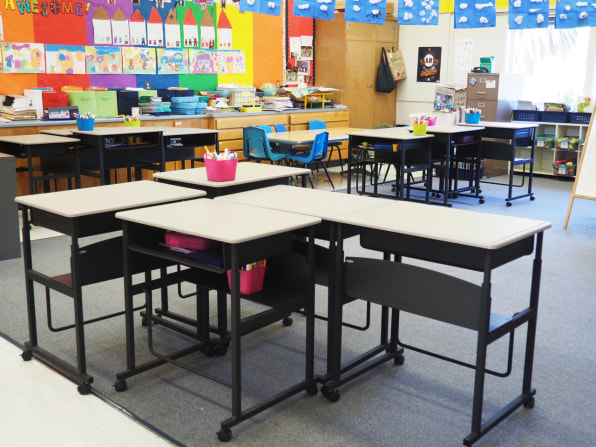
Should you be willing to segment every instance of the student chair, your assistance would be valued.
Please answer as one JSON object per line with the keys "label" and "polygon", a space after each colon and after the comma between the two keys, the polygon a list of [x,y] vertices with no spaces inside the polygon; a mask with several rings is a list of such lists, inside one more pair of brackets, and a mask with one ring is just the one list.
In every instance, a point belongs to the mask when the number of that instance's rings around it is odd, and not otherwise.
{"label": "student chair", "polygon": [[268,140],[266,130],[261,127],[248,126],[243,129],[243,153],[245,158],[249,160],[252,159],[259,161],[268,160],[273,164],[281,164],[286,157],[286,154],[275,152],[272,150]]}
{"label": "student chair", "polygon": [[[340,169],[343,174],[343,161],[341,153],[341,143],[333,142],[329,144],[330,149],[329,156],[327,163],[331,160],[334,150],[337,150],[340,162]],[[327,127],[325,122],[321,120],[313,120],[309,122],[309,130],[316,129],[326,129]]]}
{"label": "student chair", "polygon": [[[328,132],[322,132],[317,134],[311,146],[311,150],[307,152],[302,153],[288,154],[287,157],[288,162],[300,163],[312,170],[311,166],[313,162],[321,165],[322,166],[334,191],[335,188],[324,161],[327,157],[328,147]],[[309,173],[309,182],[311,183],[311,187],[314,187],[311,177]]]}

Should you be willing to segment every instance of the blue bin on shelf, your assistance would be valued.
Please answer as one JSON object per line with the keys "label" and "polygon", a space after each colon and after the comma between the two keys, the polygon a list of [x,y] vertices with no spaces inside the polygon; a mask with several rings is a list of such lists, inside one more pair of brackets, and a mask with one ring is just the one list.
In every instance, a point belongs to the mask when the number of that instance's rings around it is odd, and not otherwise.
{"label": "blue bin on shelf", "polygon": [[480,111],[476,113],[466,113],[465,116],[465,123],[470,124],[478,124],[480,121],[481,115]]}
{"label": "blue bin on shelf", "polygon": [[81,131],[90,131],[94,130],[94,123],[95,119],[93,118],[83,118],[77,117],[79,118],[76,118],[77,125],[77,129]]}

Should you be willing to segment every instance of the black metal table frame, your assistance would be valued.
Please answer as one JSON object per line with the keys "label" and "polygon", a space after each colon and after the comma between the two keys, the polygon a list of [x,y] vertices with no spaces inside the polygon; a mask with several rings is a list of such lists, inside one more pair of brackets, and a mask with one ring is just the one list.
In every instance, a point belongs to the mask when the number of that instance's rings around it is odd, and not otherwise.
{"label": "black metal table frame", "polygon": [[[483,182],[508,186],[508,194],[505,200],[507,206],[511,206],[513,200],[529,197],[531,201],[535,199],[532,189],[533,173],[534,167],[536,126],[529,126],[520,129],[516,129],[504,127],[485,127],[483,131],[482,158],[508,161],[510,163],[509,170],[509,179],[507,184],[503,183],[484,181]],[[523,180],[521,185],[513,185],[514,171],[514,166],[524,164],[524,176],[525,174],[525,163],[530,165],[528,176],[528,189],[526,193],[513,196],[513,187],[518,186],[523,186]],[[516,154],[517,142],[522,139],[530,139],[531,143],[530,148],[530,157],[526,158],[517,158]],[[503,140],[509,140],[509,144],[502,141],[484,140],[484,138]]]}
{"label": "black metal table frame", "polygon": [[[218,131],[199,133],[184,133],[182,132],[178,135],[162,135],[162,142],[165,153],[165,162],[180,161],[184,164],[185,161],[191,161],[191,167],[194,167],[194,162],[203,162],[203,157],[196,156],[194,152],[195,148],[201,146],[214,146],[216,152],[219,152]],[[181,146],[174,146],[169,143],[172,138],[181,138]]]}
{"label": "black metal table frame", "polygon": [[[335,263],[333,271],[333,292],[330,296],[329,311],[328,344],[327,375],[322,378],[324,395],[333,402],[339,399],[337,387],[363,374],[384,362],[394,358],[394,364],[403,364],[403,347],[475,369],[471,430],[463,442],[469,447],[521,406],[533,408],[535,391],[531,386],[540,282],[543,232],[495,250],[489,250],[360,227],[361,244],[364,248],[383,252],[383,260],[343,260],[343,224],[338,224],[333,246]],[[399,338],[399,315],[400,309],[430,318],[477,330],[476,364],[468,364],[452,358],[400,343]],[[403,283],[395,284],[400,277],[397,273],[403,256],[483,272],[482,286],[462,284],[460,280],[425,269],[420,275],[431,283],[436,282],[442,299],[468,293],[463,305],[453,306],[435,306],[432,301],[412,306],[401,301],[392,301],[396,290],[403,288]],[[344,366],[341,362],[341,325],[342,307],[347,299],[366,299],[382,305],[381,336],[381,347],[386,346],[386,350],[372,349]],[[509,318],[491,314],[491,270],[533,252],[534,256],[529,306]],[[513,347],[513,330],[527,323],[524,366],[521,394],[486,421],[482,419],[485,373],[505,377],[511,372],[511,351]],[[510,336],[507,371],[503,373],[486,370],[487,345],[505,335]],[[447,289],[455,284],[456,293],[451,295]],[[391,328],[388,324],[388,311],[391,311]],[[385,276],[376,281],[374,275],[381,275]],[[406,290],[414,293],[416,285]],[[388,300],[387,293],[393,294]]]}
{"label": "black metal table frame", "polygon": [[[251,298],[240,294],[240,275],[238,270],[242,265],[292,250],[293,232],[287,232],[272,236],[262,237],[240,244],[222,244],[223,266],[219,267],[199,262],[159,246],[157,241],[163,238],[163,231],[147,225],[123,221],[124,245],[125,311],[127,369],[117,374],[115,386],[117,391],[127,390],[126,379],[167,363],[172,363],[206,378],[231,387],[232,391],[232,416],[221,423],[217,436],[223,442],[230,441],[232,427],[300,392],[305,391],[310,395],[318,393],[317,382],[314,373],[314,287],[315,281],[314,228],[309,229],[307,261],[308,268],[306,294],[293,292],[291,298],[254,315],[241,319],[241,298]],[[231,310],[230,330],[229,334],[220,326],[220,338],[214,343],[228,342],[231,347],[231,382],[197,369],[177,360],[188,354],[202,350],[212,343],[207,329],[209,307],[207,294],[197,293],[198,322],[199,341],[192,346],[173,353],[163,354],[151,350],[156,358],[140,365],[136,363],[133,316],[133,295],[143,292],[147,299],[148,326],[155,322],[151,314],[151,291],[182,280],[195,282],[203,291],[212,290],[230,294]],[[303,380],[247,409],[242,409],[241,336],[285,318],[288,314],[300,310],[306,315],[305,363],[305,375]],[[167,264],[181,264],[189,269],[174,273],[171,279],[166,276],[152,281],[147,271],[143,282],[133,284],[132,274],[143,264],[152,259]],[[227,307],[218,304],[218,320],[224,324]],[[228,284],[225,278],[227,269],[231,269],[231,284],[229,290],[222,284]],[[193,274],[181,278],[179,274],[189,271]],[[267,304],[260,299],[260,304]]]}

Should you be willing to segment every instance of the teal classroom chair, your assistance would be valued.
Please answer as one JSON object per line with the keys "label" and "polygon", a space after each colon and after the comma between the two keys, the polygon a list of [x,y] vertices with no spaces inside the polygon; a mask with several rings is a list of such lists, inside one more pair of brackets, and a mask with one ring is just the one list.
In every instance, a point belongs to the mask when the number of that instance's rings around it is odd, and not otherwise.
{"label": "teal classroom chair", "polygon": [[[286,158],[289,162],[299,163],[304,164],[304,166],[312,170],[311,165],[314,163],[321,164],[333,189],[335,190],[335,188],[324,161],[327,157],[328,147],[328,132],[322,132],[317,134],[311,146],[310,151],[301,153],[288,154]],[[311,176],[309,173],[309,182],[311,183],[311,187],[314,187]]]}
{"label": "teal classroom chair", "polygon": [[244,157],[248,160],[253,159],[259,161],[268,160],[273,164],[279,164],[283,162],[286,157],[286,154],[273,151],[269,143],[266,130],[260,127],[249,126],[243,129],[243,151]]}
{"label": "teal classroom chair", "polygon": [[[341,143],[333,142],[327,145],[330,147],[329,156],[327,163],[329,163],[333,155],[334,150],[338,149],[337,150],[339,158],[340,164],[340,169],[343,174],[343,161],[341,153]],[[316,129],[326,129],[327,127],[325,122],[321,120],[313,120],[309,122],[309,130]]]}

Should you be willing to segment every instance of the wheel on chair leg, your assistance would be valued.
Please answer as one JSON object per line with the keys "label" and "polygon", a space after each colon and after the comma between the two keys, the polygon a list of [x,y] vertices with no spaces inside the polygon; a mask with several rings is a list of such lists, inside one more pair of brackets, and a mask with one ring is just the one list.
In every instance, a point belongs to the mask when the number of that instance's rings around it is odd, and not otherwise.
{"label": "wheel on chair leg", "polygon": [[219,431],[218,430],[217,435],[219,441],[223,442],[227,442],[231,440],[231,437],[232,433],[230,429],[223,429]]}
{"label": "wheel on chair leg", "polygon": [[506,205],[507,207],[511,207],[512,205],[512,203],[511,202],[507,202]]}
{"label": "wheel on chair leg", "polygon": [[318,388],[316,384],[313,385],[308,387],[307,386],[306,392],[307,390],[307,394],[311,396],[315,396],[318,392]]}
{"label": "wheel on chair leg", "polygon": [[116,382],[115,381],[114,387],[117,392],[122,392],[126,390],[127,390],[127,385],[125,380],[120,380]]}
{"label": "wheel on chair leg", "polygon": [[24,361],[29,361],[32,359],[33,355],[31,351],[27,350],[22,352],[21,356]]}
{"label": "wheel on chair leg", "polygon": [[286,317],[282,320],[282,324],[287,327],[291,326],[293,323],[293,319],[290,317]]}
{"label": "wheel on chair leg", "polygon": [[332,389],[324,385],[321,389],[322,394],[326,397],[328,401],[333,403],[338,401],[340,397],[339,393],[336,389]]}

